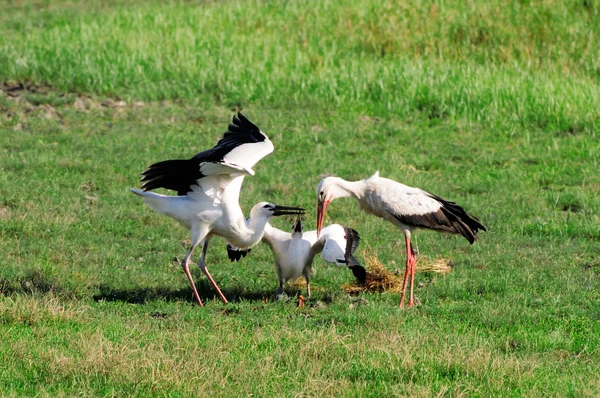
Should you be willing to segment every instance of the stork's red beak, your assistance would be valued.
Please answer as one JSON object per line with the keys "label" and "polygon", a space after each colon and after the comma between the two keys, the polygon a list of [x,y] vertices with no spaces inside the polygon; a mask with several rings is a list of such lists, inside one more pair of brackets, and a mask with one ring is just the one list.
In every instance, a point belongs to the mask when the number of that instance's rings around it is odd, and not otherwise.
{"label": "stork's red beak", "polygon": [[330,200],[325,200],[319,199],[318,203],[317,212],[317,239],[320,235],[320,233],[322,229],[326,210],[329,204]]}

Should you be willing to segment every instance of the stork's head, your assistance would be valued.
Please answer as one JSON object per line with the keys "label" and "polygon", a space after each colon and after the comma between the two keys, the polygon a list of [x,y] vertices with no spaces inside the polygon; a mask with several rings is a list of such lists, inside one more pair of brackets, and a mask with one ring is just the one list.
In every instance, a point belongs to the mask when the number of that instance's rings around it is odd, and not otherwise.
{"label": "stork's head", "polygon": [[326,177],[321,180],[317,188],[317,197],[318,201],[317,214],[317,236],[319,236],[322,228],[325,215],[328,206],[331,201],[337,197],[346,196],[341,192],[343,191],[340,186],[341,178],[335,177]]}
{"label": "stork's head", "polygon": [[294,207],[282,206],[266,202],[260,202],[253,207],[251,211],[250,218],[255,219],[262,217],[269,219],[273,217],[284,215],[300,215],[305,213],[305,209],[301,207]]}

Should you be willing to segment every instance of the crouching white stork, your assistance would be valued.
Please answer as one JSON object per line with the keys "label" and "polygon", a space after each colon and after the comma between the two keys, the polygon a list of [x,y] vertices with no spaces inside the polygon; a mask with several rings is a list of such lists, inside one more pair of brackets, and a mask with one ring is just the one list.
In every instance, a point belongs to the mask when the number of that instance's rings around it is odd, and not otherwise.
{"label": "crouching white stork", "polygon": [[470,215],[461,207],[455,203],[446,200],[417,188],[410,187],[389,179],[380,177],[378,170],[369,178],[352,182],[336,177],[327,177],[321,180],[317,189],[318,204],[317,213],[317,233],[321,231],[327,207],[333,199],[345,197],[354,197],[358,202],[360,208],[365,212],[382,218],[392,223],[404,232],[407,258],[400,303],[400,307],[404,308],[404,302],[407,279],[410,272],[410,291],[409,306],[414,306],[413,286],[416,261],[416,257],[410,242],[412,232],[418,228],[422,228],[463,235],[472,245],[477,238],[477,232],[486,230],[476,217]]}
{"label": "crouching white stork", "polygon": [[[273,253],[278,278],[279,286],[274,295],[278,300],[284,295],[284,285],[289,281],[304,275],[307,285],[307,297],[311,296],[310,284],[311,268],[315,256],[319,253],[325,262],[346,266],[351,270],[359,282],[364,283],[366,276],[366,271],[353,256],[354,253],[360,242],[359,234],[353,229],[337,224],[329,225],[321,231],[320,237],[317,237],[317,231],[303,232],[301,220],[299,216],[290,233],[276,228],[267,223],[265,227],[262,241],[268,245]],[[231,261],[237,261],[246,255],[247,251],[240,250],[228,245],[228,255]]]}
{"label": "crouching white stork", "polygon": [[[130,189],[134,193],[139,195],[148,206],[159,213],[170,217],[191,231],[191,245],[182,262],[182,266],[191,286],[196,302],[201,306],[203,305],[189,270],[189,260],[196,246],[202,244],[203,248],[199,266],[217,292],[223,302],[228,302],[206,267],[205,258],[210,238],[215,235],[223,237],[238,248],[249,248],[259,243],[263,235],[265,225],[271,217],[286,214],[302,214],[304,209],[279,206],[264,202],[255,205],[251,211],[252,222],[247,225],[239,203],[239,196],[242,183],[245,175],[254,175],[252,168],[258,161],[273,151],[273,145],[266,135],[240,113],[233,117],[233,121],[215,147],[202,152],[187,160],[167,160],[151,165],[142,174],[142,190]],[[178,196],[162,195],[148,192],[157,188],[164,188],[176,191]]]}

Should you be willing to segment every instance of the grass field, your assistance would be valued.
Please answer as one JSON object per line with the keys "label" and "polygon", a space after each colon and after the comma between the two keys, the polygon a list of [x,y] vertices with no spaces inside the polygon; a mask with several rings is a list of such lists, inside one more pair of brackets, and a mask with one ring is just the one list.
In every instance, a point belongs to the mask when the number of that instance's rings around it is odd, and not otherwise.
{"label": "grass field", "polygon": [[[600,4],[595,0],[451,2],[331,1],[143,1],[13,0],[1,4],[0,26],[0,396],[596,396],[600,395],[600,141]],[[423,231],[416,234],[420,255],[447,259],[453,267],[450,274],[417,273],[417,308],[399,310],[397,293],[346,295],[341,285],[352,282],[352,273],[317,260],[312,299],[303,309],[290,302],[273,302],[268,299],[277,286],[272,257],[266,245],[258,245],[242,263],[228,263],[223,240],[213,239],[207,258],[209,268],[231,303],[224,306],[196,267],[193,272],[206,307],[197,309],[179,262],[185,253],[186,230],[146,208],[127,188],[138,187],[139,172],[157,160],[188,157],[215,144],[235,111],[240,108],[270,136],[277,150],[254,167],[257,175],[245,180],[241,200],[246,211],[259,200],[308,208],[307,228],[315,229],[316,185],[325,173],[358,180],[378,170],[385,176],[458,202],[489,227],[473,247],[463,238]],[[404,237],[389,224],[361,213],[351,200],[333,202],[325,223],[342,222],[360,231],[359,261],[367,249],[392,270],[404,270]],[[273,222],[281,229],[291,228],[290,219]]]}

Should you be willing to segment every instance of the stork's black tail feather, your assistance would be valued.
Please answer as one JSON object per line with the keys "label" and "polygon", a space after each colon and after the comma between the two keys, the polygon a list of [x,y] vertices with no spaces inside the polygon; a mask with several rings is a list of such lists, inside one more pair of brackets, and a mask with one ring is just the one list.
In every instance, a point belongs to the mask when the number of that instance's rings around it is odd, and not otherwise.
{"label": "stork's black tail feather", "polygon": [[248,254],[251,250],[251,249],[244,250],[236,248],[230,244],[227,244],[227,248],[228,258],[229,258],[231,262],[239,261]]}
{"label": "stork's black tail feather", "polygon": [[[146,169],[142,174],[141,182],[143,182],[142,189],[148,191],[160,188],[164,188],[176,191],[180,195],[184,195],[191,190],[190,186],[198,179],[202,177],[199,167],[199,161],[193,158],[188,160],[169,160],[163,161],[153,164]],[[197,172],[193,175],[190,175],[190,170]]]}
{"label": "stork's black tail feather", "polygon": [[458,233],[465,237],[472,245],[477,238],[478,231],[486,231],[486,228],[481,224],[477,218],[469,214],[460,206],[453,202],[448,201],[434,195],[430,195],[435,199],[439,201],[442,205],[440,209],[451,224],[454,232]]}

